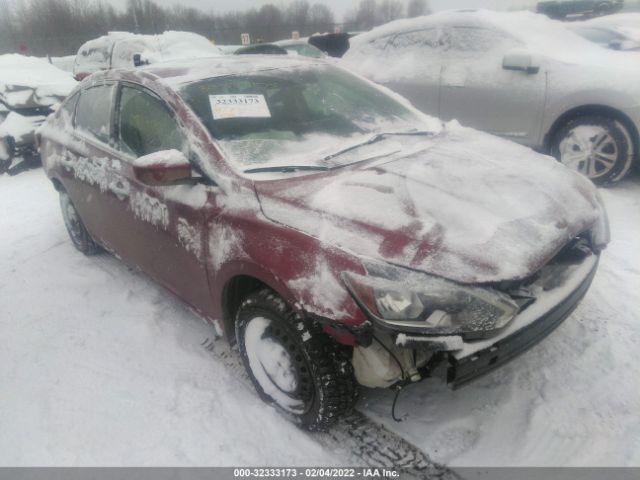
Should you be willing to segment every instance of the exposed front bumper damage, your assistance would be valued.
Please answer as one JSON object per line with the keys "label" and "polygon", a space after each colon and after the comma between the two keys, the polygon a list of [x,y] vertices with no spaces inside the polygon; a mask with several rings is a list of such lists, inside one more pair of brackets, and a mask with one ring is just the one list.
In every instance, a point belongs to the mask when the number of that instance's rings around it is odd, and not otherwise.
{"label": "exposed front bumper damage", "polygon": [[431,362],[434,367],[446,362],[446,380],[452,387],[456,388],[502,365],[544,338],[570,315],[586,293],[595,275],[600,256],[592,253],[578,263],[572,264],[551,266],[546,278],[541,279],[535,301],[514,318],[500,333],[492,338],[474,341],[464,341],[459,337],[440,337],[434,338],[422,335],[398,334],[396,338],[396,346],[417,350],[428,350],[437,355],[438,362]]}

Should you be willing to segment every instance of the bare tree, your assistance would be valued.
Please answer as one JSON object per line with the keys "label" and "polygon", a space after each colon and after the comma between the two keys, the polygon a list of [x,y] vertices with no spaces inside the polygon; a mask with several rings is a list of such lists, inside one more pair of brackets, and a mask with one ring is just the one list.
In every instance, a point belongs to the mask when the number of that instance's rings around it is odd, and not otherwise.
{"label": "bare tree", "polygon": [[406,17],[411,18],[430,14],[431,12],[429,5],[427,0],[410,0],[407,6],[407,12]]}
{"label": "bare tree", "polygon": [[331,31],[335,23],[334,14],[326,5],[318,3],[314,3],[309,10],[309,16],[308,25],[309,33],[322,33]]}

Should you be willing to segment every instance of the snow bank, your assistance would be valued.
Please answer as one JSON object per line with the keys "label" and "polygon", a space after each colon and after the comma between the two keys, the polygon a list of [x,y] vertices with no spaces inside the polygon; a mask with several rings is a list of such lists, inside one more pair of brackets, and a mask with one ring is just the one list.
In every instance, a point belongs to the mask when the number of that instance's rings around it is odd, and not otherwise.
{"label": "snow bank", "polygon": [[36,129],[42,124],[44,117],[40,116],[31,117],[27,117],[11,111],[0,125],[0,138],[10,136],[14,138],[18,144],[23,141],[25,141],[31,137]]}
{"label": "snow bank", "polygon": [[76,84],[71,75],[55,67],[43,59],[15,54],[0,55],[0,101],[4,102],[11,107],[49,106],[59,102],[69,94]]}

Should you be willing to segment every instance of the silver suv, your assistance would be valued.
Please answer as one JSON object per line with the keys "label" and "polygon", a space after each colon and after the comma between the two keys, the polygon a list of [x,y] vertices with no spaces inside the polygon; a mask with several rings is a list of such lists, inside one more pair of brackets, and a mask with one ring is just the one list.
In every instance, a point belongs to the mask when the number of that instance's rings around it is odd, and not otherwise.
{"label": "silver suv", "polygon": [[530,12],[466,11],[443,12],[415,19],[392,22],[352,39],[352,46],[343,59],[345,66],[405,96],[419,109],[446,120],[455,119],[466,125],[498,135],[551,154],[568,166],[586,175],[597,183],[616,182],[627,174],[638,152],[638,127],[640,123],[640,66],[636,56],[630,53],[611,51],[591,43],[569,30],[561,23]]}

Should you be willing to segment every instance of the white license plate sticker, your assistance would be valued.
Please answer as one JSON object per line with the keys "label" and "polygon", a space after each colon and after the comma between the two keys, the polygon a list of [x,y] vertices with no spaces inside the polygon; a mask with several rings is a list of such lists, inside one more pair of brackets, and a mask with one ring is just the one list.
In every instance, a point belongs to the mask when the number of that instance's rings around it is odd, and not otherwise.
{"label": "white license plate sticker", "polygon": [[237,94],[235,95],[210,95],[209,99],[214,120],[234,118],[270,118],[271,115],[263,94]]}

